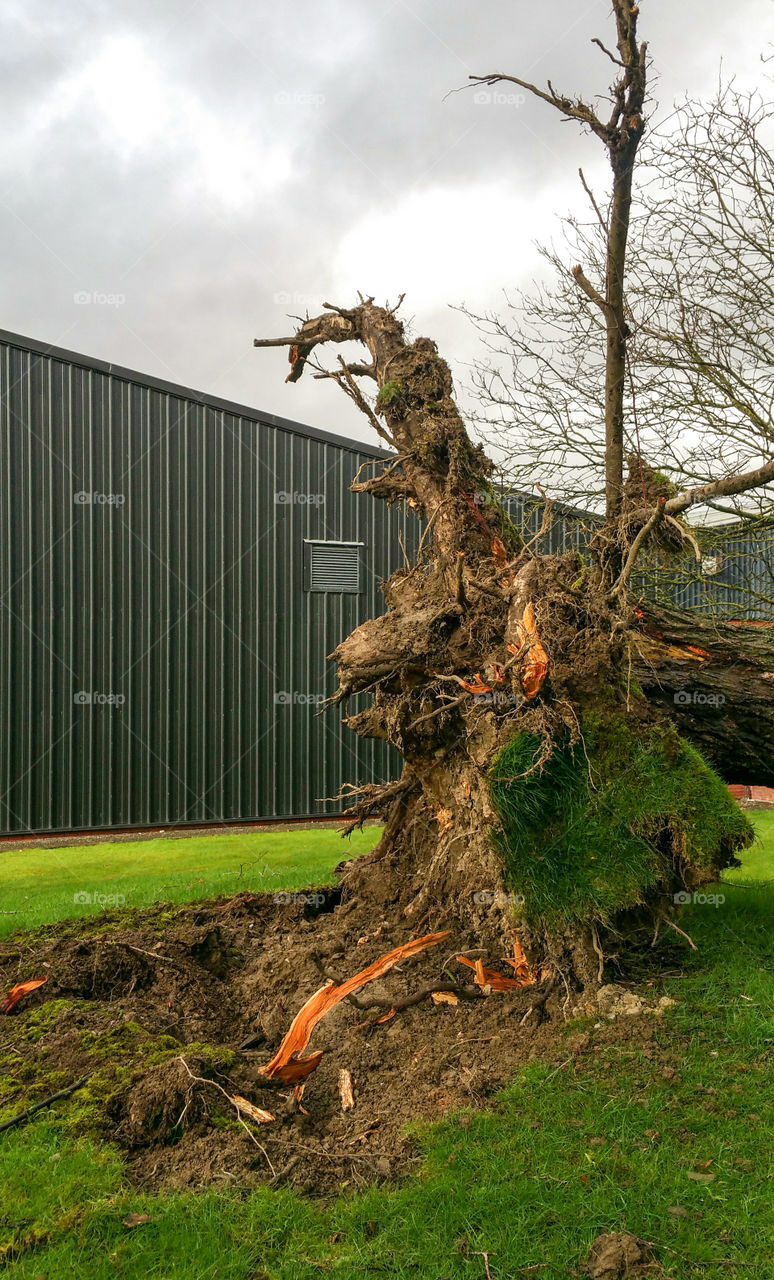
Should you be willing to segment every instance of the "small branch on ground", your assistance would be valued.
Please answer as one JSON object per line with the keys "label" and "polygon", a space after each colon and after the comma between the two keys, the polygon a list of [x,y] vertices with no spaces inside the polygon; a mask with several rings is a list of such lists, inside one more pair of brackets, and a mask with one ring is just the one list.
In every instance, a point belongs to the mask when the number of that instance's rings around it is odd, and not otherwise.
{"label": "small branch on ground", "polygon": [[68,1097],[85,1086],[92,1077],[87,1075],[75,1083],[42,1100],[19,1114],[0,1124],[0,1132],[5,1131],[29,1119],[39,1112],[57,1101]]}

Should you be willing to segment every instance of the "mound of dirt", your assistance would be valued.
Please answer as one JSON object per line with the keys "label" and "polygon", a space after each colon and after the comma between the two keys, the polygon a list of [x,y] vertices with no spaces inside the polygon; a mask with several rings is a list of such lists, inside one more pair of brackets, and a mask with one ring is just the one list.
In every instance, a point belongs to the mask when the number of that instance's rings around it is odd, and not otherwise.
{"label": "mound of dirt", "polygon": [[658,1277],[663,1271],[648,1243],[627,1232],[603,1233],[594,1240],[584,1265],[584,1271],[594,1280],[625,1280],[629,1277]]}
{"label": "mound of dirt", "polygon": [[[146,1188],[190,1189],[225,1180],[242,1185],[286,1181],[311,1192],[400,1175],[417,1156],[405,1128],[461,1108],[481,1105],[529,1059],[567,1056],[568,994],[547,979],[527,987],[498,989],[492,974],[513,978],[514,970],[496,950],[482,954],[481,941],[437,914],[410,928],[403,918],[373,928],[373,916],[353,902],[341,904],[335,889],[300,895],[248,895],[178,908],[167,905],[61,924],[7,940],[0,948],[0,992],[27,978],[48,978],[0,1021],[0,1104],[6,1117],[88,1075],[87,1085],[58,1108],[70,1133],[94,1133],[120,1146],[132,1177]],[[408,941],[448,924],[450,937],[399,964],[329,1011],[313,1032],[309,1052],[323,1051],[321,1063],[300,1089],[260,1075],[304,1002],[329,981],[340,983]],[[340,1096],[340,1073],[350,1073],[355,1105]],[[470,958],[482,959],[487,983],[477,987]],[[643,1025],[642,1035],[651,1035],[652,1019],[625,1019]],[[424,991],[419,1001],[401,1009],[401,1003]],[[622,1034],[606,1022],[603,1035]]]}

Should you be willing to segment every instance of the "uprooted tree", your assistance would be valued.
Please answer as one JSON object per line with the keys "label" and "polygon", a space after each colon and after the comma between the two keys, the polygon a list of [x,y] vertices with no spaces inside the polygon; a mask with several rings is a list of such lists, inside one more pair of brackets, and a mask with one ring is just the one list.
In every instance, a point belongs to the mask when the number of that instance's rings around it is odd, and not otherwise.
{"label": "uprooted tree", "polygon": [[[722,766],[734,758],[762,781],[771,777],[769,708],[774,697],[774,646],[763,631],[704,626],[701,619],[654,609],[631,595],[632,572],[641,550],[660,538],[678,536],[681,514],[697,501],[751,490],[774,477],[774,463],[666,496],[655,481],[632,490],[623,476],[627,341],[625,269],[635,156],[645,127],[646,47],[637,38],[638,9],[614,0],[618,75],[607,122],[585,103],[498,73],[476,79],[485,82],[512,81],[592,131],[607,148],[612,170],[604,282],[596,286],[578,266],[575,282],[601,311],[604,339],[605,519],[586,554],[545,555],[514,528],[498,498],[493,464],[469,435],[455,403],[450,370],[429,338],[408,341],[396,307],[378,306],[370,297],[305,320],[292,337],[257,339],[256,346],[289,346],[292,383],[308,368],[340,384],[395,455],[352,487],[379,499],[409,504],[426,521],[416,562],[397,571],[384,586],[388,612],[359,626],[333,653],[339,671],[336,704],[368,692],[371,704],[344,721],[356,733],[388,740],[405,762],[398,781],[359,788],[347,815],[351,825],[379,815],[385,831],[374,853],[344,868],[345,894],[383,916],[434,929],[455,917],[485,941],[521,939],[533,960],[552,964],[582,984],[598,980],[608,930],[626,934],[670,920],[675,892],[711,881],[752,838],[748,823],[691,739]],[[702,718],[694,706],[675,707],[673,692],[688,683],[733,691],[726,717]],[[368,357],[320,364],[320,347],[360,343]],[[372,381],[378,390],[373,402],[362,389]]]}

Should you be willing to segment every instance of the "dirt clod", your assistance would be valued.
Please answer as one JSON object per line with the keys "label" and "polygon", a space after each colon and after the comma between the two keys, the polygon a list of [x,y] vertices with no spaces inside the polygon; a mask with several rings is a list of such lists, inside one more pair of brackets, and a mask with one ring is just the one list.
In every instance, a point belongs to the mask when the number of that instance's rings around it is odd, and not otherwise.
{"label": "dirt clod", "polygon": [[661,1267],[648,1243],[627,1232],[604,1233],[597,1237],[591,1246],[583,1268],[593,1280],[625,1280],[629,1277],[657,1276],[663,1274]]}

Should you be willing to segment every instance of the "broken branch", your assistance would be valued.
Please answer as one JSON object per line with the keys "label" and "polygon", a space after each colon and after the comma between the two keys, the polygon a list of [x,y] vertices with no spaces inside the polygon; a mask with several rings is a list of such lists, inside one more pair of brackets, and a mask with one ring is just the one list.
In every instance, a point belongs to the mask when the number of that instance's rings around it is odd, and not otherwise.
{"label": "broken branch", "polygon": [[303,1006],[292,1022],[290,1028],[270,1062],[259,1068],[259,1073],[270,1079],[280,1078],[284,1083],[293,1083],[305,1078],[318,1066],[323,1055],[321,1050],[303,1059],[299,1056],[306,1049],[315,1026],[335,1005],[368,983],[381,976],[398,963],[435,945],[450,935],[448,931],[423,936],[399,946],[338,986],[331,982],[318,990]]}

